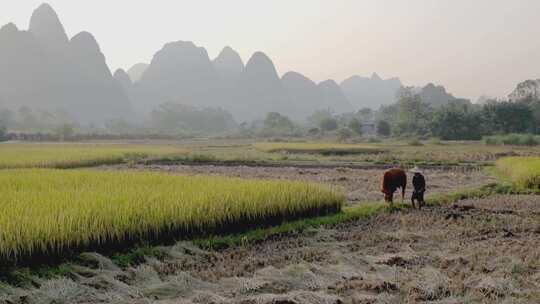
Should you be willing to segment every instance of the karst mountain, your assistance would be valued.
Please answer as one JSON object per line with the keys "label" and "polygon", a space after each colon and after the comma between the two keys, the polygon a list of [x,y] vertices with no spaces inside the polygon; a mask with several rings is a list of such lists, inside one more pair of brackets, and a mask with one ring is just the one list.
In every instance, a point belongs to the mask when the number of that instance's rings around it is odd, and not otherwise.
{"label": "karst mountain", "polygon": [[298,72],[290,71],[280,76],[269,56],[262,52],[256,52],[244,63],[237,51],[227,46],[214,59],[210,58],[206,49],[189,41],[178,41],[165,44],[154,56],[150,63],[137,63],[127,71],[120,69],[112,74],[96,39],[88,32],[81,32],[70,38],[52,7],[43,3],[32,15],[28,30],[21,30],[11,23],[0,28],[0,108],[18,109],[23,106],[51,111],[65,111],[80,123],[102,123],[111,119],[142,119],[163,103],[175,103],[202,108],[218,108],[231,112],[237,121],[248,121],[262,119],[269,112],[278,112],[297,120],[303,120],[317,110],[327,110],[337,113],[351,112],[366,107],[377,108],[381,105],[394,103],[397,90],[403,85],[398,78],[383,80],[376,73],[371,77],[352,76],[338,85],[333,79],[317,83]]}
{"label": "karst mountain", "polygon": [[123,119],[131,116],[132,109],[129,99],[124,90],[113,77],[95,39],[90,33],[81,32],[69,39],[55,11],[48,4],[43,4],[33,12],[28,30],[20,30],[13,24],[7,24],[0,29],[0,93],[1,107],[16,109],[23,106],[40,109],[55,110],[65,110],[78,121],[87,123],[119,118]]}

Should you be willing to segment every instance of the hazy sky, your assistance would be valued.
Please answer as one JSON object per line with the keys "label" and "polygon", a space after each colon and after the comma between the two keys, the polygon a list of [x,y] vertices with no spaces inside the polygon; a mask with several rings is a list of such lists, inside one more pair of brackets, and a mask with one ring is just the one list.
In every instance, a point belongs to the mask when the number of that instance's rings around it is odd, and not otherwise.
{"label": "hazy sky", "polygon": [[[138,62],[150,62],[153,55],[164,43],[177,40],[190,40],[207,49],[213,59],[225,45],[229,45],[239,52],[245,62],[254,51],[262,50],[272,58],[280,74],[294,69],[317,81],[333,78],[339,82],[354,74],[369,76],[374,71],[384,78],[399,76],[406,85],[423,85],[429,82],[442,84],[455,95],[475,99],[480,95],[505,96],[522,80],[540,77],[540,0],[256,0],[152,0],[92,0],[48,0],[59,15],[70,37],[85,29],[95,35],[113,72],[118,67],[127,68]],[[32,12],[43,0],[0,0],[0,24],[13,22],[22,29],[26,29]]]}

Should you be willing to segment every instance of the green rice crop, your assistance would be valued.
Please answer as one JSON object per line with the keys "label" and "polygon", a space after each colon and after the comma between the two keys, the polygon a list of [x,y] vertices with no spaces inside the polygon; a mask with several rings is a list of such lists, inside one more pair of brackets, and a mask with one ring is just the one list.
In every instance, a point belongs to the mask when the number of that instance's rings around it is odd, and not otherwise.
{"label": "green rice crop", "polygon": [[185,152],[181,148],[170,146],[118,144],[20,144],[0,144],[0,169],[13,168],[31,168],[35,167],[46,168],[68,168],[92,166],[104,164],[112,164],[121,162],[128,158],[135,157],[139,157],[158,156],[176,154]]}
{"label": "green rice crop", "polygon": [[361,144],[348,144],[326,143],[257,143],[253,145],[255,148],[265,152],[284,152],[289,153],[310,154],[333,155],[363,154],[376,154],[386,152],[382,149],[377,147]]}
{"label": "green rice crop", "polygon": [[219,229],[225,230],[248,224],[263,224],[267,221],[328,213],[340,210],[345,198],[340,191],[323,185],[288,181],[258,180],[218,177],[174,175],[150,172],[41,169],[7,169],[0,172],[0,261],[10,261],[38,256],[61,255],[65,252],[114,244],[121,244],[125,241],[157,240],[163,235],[197,233]]}
{"label": "green rice crop", "polygon": [[540,157],[507,157],[497,160],[496,165],[496,169],[501,176],[511,181],[516,187],[524,189],[532,189],[536,190],[540,189]]}

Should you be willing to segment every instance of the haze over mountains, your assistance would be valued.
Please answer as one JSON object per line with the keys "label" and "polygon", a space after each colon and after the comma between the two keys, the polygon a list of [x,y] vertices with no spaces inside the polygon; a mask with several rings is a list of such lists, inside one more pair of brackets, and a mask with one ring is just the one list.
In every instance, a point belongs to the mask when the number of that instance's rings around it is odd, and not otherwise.
{"label": "haze over mountains", "polygon": [[[374,73],[370,78],[358,76],[349,77],[339,85],[333,80],[316,83],[300,73],[291,71],[280,77],[271,59],[263,52],[256,52],[245,64],[234,49],[226,46],[213,61],[205,49],[188,41],[169,42],[155,54],[150,64],[138,63],[127,71],[121,69],[112,74],[95,38],[89,32],[81,32],[69,39],[57,15],[49,5],[43,4],[33,12],[28,31],[20,30],[13,24],[7,24],[0,29],[0,108],[10,108],[15,110],[22,106],[53,111],[65,111],[81,123],[100,123],[112,119],[134,120],[143,119],[160,104],[172,102],[191,106],[221,108],[233,114],[237,121],[248,121],[262,118],[269,112],[279,112],[301,121],[317,110],[330,110],[336,113],[350,112],[365,107],[376,109],[381,105],[394,103],[397,90],[403,85],[398,78],[384,80]],[[455,97],[446,93],[443,87],[429,85],[421,91],[434,104],[443,103]]]}
{"label": "haze over mountains", "polygon": [[371,77],[372,78],[363,77],[356,75],[345,80],[340,84],[346,96],[356,108],[366,107],[373,108],[377,108],[381,105],[386,105],[394,101],[396,92],[402,85],[401,81],[397,78],[393,78],[385,80],[381,79],[375,72]]}
{"label": "haze over mountains", "polygon": [[145,63],[139,63],[134,65],[127,71],[127,72],[129,76],[133,82],[139,81],[142,77],[143,73],[145,72],[149,65]]}
{"label": "haze over mountains", "polygon": [[130,102],[124,91],[113,78],[97,43],[93,36],[86,32],[82,32],[69,39],[54,10],[49,6],[44,4],[33,12],[28,31],[19,30],[14,24],[7,24],[0,29],[0,99],[3,107],[16,108],[23,106],[53,110],[65,110],[80,122],[87,122],[117,118],[128,118],[131,114]]}

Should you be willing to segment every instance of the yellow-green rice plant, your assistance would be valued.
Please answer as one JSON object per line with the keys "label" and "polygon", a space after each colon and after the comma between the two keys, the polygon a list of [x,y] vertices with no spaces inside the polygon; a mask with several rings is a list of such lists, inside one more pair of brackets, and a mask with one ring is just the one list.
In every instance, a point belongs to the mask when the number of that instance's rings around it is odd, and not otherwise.
{"label": "yellow-green rice plant", "polygon": [[540,157],[505,157],[507,158],[502,158],[496,161],[496,168],[499,174],[504,178],[510,180],[513,184],[519,188],[530,189],[536,190],[540,189]]}
{"label": "yellow-green rice plant", "polygon": [[130,157],[139,157],[158,156],[184,153],[185,151],[179,148],[171,146],[137,145],[127,144],[88,144],[84,143],[78,144],[0,144],[0,169],[13,168],[31,168],[35,167],[44,168],[64,168],[85,167],[98,165],[119,163]]}
{"label": "yellow-green rice plant", "polygon": [[253,146],[259,150],[266,152],[280,152],[293,153],[310,154],[333,155],[362,154],[375,154],[384,152],[384,150],[380,148],[363,144],[348,144],[326,143],[257,143]]}
{"label": "yellow-green rice plant", "polygon": [[219,229],[224,231],[248,224],[264,224],[271,220],[295,218],[301,216],[323,214],[340,210],[345,198],[341,191],[322,185],[302,182],[271,180],[253,180],[219,177],[174,175],[152,172],[38,169],[9,169],[0,171],[0,261],[11,261],[30,258],[34,256],[57,256],[69,251],[121,244],[126,241],[157,240],[163,235],[184,236],[193,232],[202,233]]}

